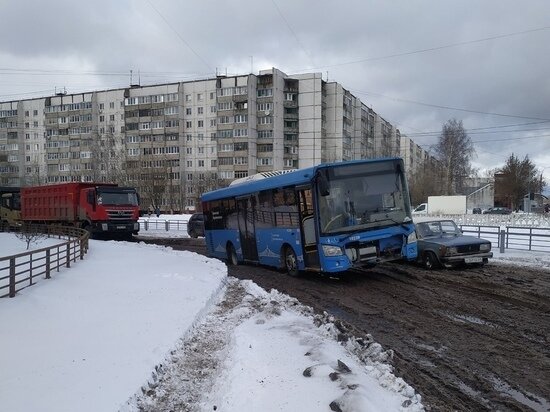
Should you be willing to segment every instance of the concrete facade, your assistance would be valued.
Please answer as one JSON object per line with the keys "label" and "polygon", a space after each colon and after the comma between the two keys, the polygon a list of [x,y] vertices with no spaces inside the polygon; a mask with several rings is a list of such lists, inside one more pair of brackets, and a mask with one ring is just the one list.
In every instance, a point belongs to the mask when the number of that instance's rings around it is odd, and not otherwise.
{"label": "concrete facade", "polygon": [[398,129],[380,116],[337,82],[324,82],[320,73],[288,75],[274,68],[259,73],[147,86],[140,86],[75,94],[61,94],[49,97],[0,103],[0,185],[20,186],[73,181],[113,182],[137,187],[142,197],[142,208],[157,205],[164,210],[194,210],[203,192],[228,184],[233,180],[261,172],[306,167],[326,162],[401,155],[412,167],[420,161],[419,147],[410,145],[410,140],[400,134]]}

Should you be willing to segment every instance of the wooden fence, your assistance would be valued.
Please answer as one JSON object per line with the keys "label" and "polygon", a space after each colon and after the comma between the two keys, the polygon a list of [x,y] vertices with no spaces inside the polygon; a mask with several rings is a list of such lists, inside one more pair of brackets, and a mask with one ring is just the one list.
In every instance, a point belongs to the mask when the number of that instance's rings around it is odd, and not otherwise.
{"label": "wooden fence", "polygon": [[83,259],[88,250],[89,244],[89,234],[86,230],[65,226],[33,225],[35,226],[22,228],[21,230],[37,233],[41,233],[49,237],[58,237],[62,242],[54,246],[38,249],[10,256],[0,257],[0,298],[9,297],[14,297],[18,291],[34,284],[40,278],[50,279],[53,271],[59,272],[60,268],[65,267],[70,268],[72,262]]}

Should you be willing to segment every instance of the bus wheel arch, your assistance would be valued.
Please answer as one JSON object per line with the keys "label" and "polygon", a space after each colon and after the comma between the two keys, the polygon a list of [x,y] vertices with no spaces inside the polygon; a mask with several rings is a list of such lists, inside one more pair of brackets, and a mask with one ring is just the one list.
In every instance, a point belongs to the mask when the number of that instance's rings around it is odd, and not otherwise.
{"label": "bus wheel arch", "polygon": [[232,242],[228,242],[226,246],[226,250],[227,262],[228,264],[233,266],[238,265],[238,259],[237,255],[236,250]]}
{"label": "bus wheel arch", "polygon": [[281,247],[282,266],[284,270],[286,270],[287,274],[293,277],[299,276],[299,272],[298,261],[296,253],[292,247],[292,246],[286,243]]}

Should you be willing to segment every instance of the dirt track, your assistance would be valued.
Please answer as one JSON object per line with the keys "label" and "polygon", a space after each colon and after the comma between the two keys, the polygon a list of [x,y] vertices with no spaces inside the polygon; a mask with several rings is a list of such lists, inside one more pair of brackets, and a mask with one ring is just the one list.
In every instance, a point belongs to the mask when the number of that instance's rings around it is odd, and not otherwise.
{"label": "dirt track", "polygon": [[[327,311],[349,324],[357,331],[358,336],[370,333],[382,345],[395,351],[394,361],[395,373],[402,377],[422,395],[427,408],[438,411],[471,411],[496,410],[507,411],[550,411],[550,271],[493,263],[481,268],[470,268],[466,270],[444,270],[429,272],[417,266],[396,264],[381,265],[364,274],[346,274],[341,280],[311,275],[295,279],[271,269],[255,266],[229,267],[229,275],[244,279],[250,279],[266,289],[274,288],[295,298],[319,311]],[[156,243],[169,245],[176,249],[193,251],[204,254],[206,250],[202,240],[183,239],[173,240],[159,239]]]}

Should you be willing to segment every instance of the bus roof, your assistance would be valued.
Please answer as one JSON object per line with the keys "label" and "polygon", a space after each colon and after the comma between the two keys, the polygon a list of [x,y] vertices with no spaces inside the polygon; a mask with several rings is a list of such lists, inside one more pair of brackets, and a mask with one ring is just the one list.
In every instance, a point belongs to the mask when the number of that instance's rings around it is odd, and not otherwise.
{"label": "bus roof", "polygon": [[296,185],[305,184],[311,181],[319,169],[330,168],[337,166],[344,166],[357,164],[399,160],[400,158],[395,157],[393,158],[386,158],[368,159],[330,163],[326,163],[311,167],[300,169],[286,173],[280,175],[252,181],[235,185],[205,193],[201,197],[201,201],[208,201],[236,197],[258,192],[263,190],[279,188]]}

